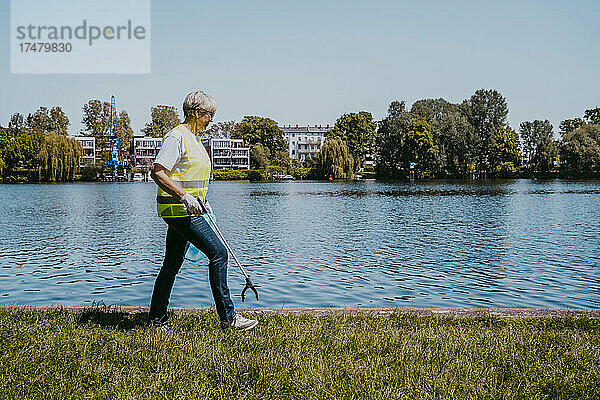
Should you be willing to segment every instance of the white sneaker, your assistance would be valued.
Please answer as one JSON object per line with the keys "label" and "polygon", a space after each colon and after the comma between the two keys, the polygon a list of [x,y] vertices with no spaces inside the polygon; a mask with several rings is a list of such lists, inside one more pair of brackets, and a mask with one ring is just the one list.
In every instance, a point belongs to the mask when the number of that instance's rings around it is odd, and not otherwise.
{"label": "white sneaker", "polygon": [[243,331],[252,329],[253,328],[258,324],[258,321],[256,320],[244,318],[244,317],[238,314],[236,314],[234,318],[229,322],[229,326],[235,329]]}
{"label": "white sneaker", "polygon": [[170,330],[170,326],[168,325],[166,321],[161,321],[161,319],[157,318],[153,318],[148,322],[148,326],[164,332],[166,332]]}

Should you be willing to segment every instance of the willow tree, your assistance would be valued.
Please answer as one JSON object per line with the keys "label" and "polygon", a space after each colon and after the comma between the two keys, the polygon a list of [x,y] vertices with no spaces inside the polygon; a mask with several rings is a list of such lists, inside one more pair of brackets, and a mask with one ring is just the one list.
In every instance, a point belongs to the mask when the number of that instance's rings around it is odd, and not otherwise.
{"label": "willow tree", "polygon": [[316,157],[319,174],[323,177],[331,177],[334,179],[352,179],[354,176],[354,160],[345,142],[336,138],[331,138],[325,142]]}
{"label": "willow tree", "polygon": [[361,112],[345,114],[338,118],[332,130],[326,133],[327,138],[337,138],[342,140],[347,146],[354,160],[357,169],[363,166],[366,156],[373,156],[376,150],[377,130],[377,125],[373,119],[372,114],[368,112],[362,111]]}
{"label": "willow tree", "polygon": [[265,169],[269,166],[271,155],[270,157],[270,152],[268,148],[265,148],[262,144],[258,143],[250,146],[250,163],[251,168]]}
{"label": "willow tree", "polygon": [[38,156],[38,179],[48,181],[71,181],[78,170],[83,153],[82,145],[76,140],[53,132],[46,134],[44,142]]}

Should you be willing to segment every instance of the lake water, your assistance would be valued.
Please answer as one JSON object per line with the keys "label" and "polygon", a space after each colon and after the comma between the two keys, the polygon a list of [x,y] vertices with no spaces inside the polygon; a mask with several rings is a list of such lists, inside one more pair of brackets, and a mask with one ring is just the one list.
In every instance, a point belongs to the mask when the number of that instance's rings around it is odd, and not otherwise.
{"label": "lake water", "polygon": [[[450,182],[444,181],[405,183],[359,182],[284,182],[278,183],[212,182],[208,194],[220,228],[261,292],[260,302],[246,301],[245,305],[274,306],[481,307],[599,308],[600,300],[600,182],[533,181],[521,180],[496,182]],[[163,257],[166,225],[155,213],[156,186],[152,183],[98,183],[90,184],[0,185],[0,305],[88,305],[95,301],[119,305],[147,305]],[[185,262],[176,280],[171,301],[172,306],[211,306],[206,260],[195,263]],[[241,305],[242,276],[231,262],[228,281],[236,304]]]}

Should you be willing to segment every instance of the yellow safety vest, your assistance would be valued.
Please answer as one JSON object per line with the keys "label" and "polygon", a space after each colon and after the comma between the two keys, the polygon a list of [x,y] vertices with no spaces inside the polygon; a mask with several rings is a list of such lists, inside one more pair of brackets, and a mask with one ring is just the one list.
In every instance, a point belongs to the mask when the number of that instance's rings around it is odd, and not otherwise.
{"label": "yellow safety vest", "polygon": [[[167,174],[172,181],[186,192],[195,197],[199,197],[203,200],[207,193],[211,170],[210,158],[205,148],[187,128],[180,125],[174,128],[180,130],[183,135],[184,146],[189,162],[189,166],[185,171],[177,173],[171,173],[167,172]],[[189,215],[185,206],[181,201],[158,187],[157,196],[157,211],[159,216],[163,218],[186,217]]]}

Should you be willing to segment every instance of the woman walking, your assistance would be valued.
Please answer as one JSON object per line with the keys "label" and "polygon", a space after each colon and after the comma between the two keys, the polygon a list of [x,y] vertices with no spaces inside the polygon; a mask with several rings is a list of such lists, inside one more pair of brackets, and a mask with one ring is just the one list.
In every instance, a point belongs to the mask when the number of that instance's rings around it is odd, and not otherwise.
{"label": "woman walking", "polygon": [[185,99],[183,105],[185,121],[166,134],[150,174],[158,186],[157,201],[158,214],[168,225],[164,262],[156,279],[152,296],[149,315],[151,326],[167,328],[167,308],[175,277],[183,263],[185,254],[190,242],[209,258],[209,280],[218,315],[223,329],[230,327],[241,330],[253,329],[259,322],[235,314],[227,283],[228,254],[225,247],[202,215],[210,209],[206,197],[211,170],[210,158],[203,146],[195,136],[202,132],[212,120],[217,107],[213,98],[200,91],[193,91]]}

